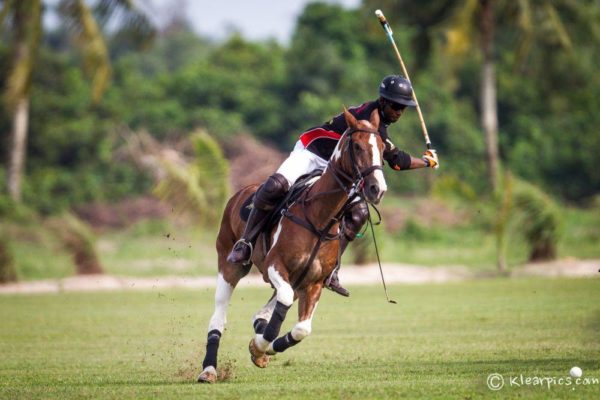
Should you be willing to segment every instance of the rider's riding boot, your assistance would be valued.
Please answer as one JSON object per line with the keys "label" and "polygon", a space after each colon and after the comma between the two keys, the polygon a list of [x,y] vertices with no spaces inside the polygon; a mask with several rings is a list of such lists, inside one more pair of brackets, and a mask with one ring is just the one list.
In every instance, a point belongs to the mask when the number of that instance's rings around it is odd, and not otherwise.
{"label": "rider's riding boot", "polygon": [[[341,286],[338,276],[338,271],[341,265],[338,264],[325,282],[325,287],[343,296],[348,297],[350,294],[348,290]],[[344,235],[340,240],[340,259],[349,242],[349,241]]]}
{"label": "rider's riding boot", "polygon": [[275,173],[268,178],[263,185],[260,186],[255,195],[253,206],[249,216],[242,236],[235,244],[227,258],[228,263],[249,265],[253,250],[254,244],[267,218],[275,206],[280,202],[287,192],[289,188],[289,184],[286,178],[280,173]]}
{"label": "rider's riding boot", "polygon": [[344,232],[340,240],[340,248],[339,252],[340,256],[340,260],[338,260],[338,264],[329,277],[325,282],[325,287],[343,296],[349,297],[349,291],[340,285],[338,275],[338,271],[340,267],[341,257],[350,242],[355,239],[368,218],[368,205],[363,201],[356,201],[344,216]]}
{"label": "rider's riding boot", "polygon": [[258,232],[252,232],[256,231],[255,227],[259,221],[265,220],[271,210],[263,210],[254,206],[251,211],[242,236],[235,244],[232,250],[227,257],[227,262],[234,264],[247,264],[250,260],[253,250],[254,243],[256,239]]}

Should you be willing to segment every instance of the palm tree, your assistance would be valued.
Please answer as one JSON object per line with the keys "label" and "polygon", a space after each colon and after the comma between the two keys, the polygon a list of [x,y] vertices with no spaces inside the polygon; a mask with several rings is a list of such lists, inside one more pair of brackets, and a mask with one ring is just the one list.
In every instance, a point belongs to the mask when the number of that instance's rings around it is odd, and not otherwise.
{"label": "palm tree", "polygon": [[[5,27],[10,34],[12,53],[11,67],[5,87],[4,102],[12,116],[11,148],[9,158],[7,185],[9,194],[15,202],[21,202],[21,184],[26,155],[26,150],[32,73],[35,67],[35,57],[40,44],[43,30],[42,15],[46,8],[42,0],[0,0],[0,27]],[[67,26],[77,37],[77,43],[83,54],[83,62],[85,71],[92,76],[92,94],[95,101],[100,99],[110,80],[110,65],[107,47],[100,28],[115,15],[119,15],[118,22],[122,30],[135,31],[142,40],[148,39],[154,34],[148,19],[133,7],[133,0],[99,0],[93,10],[81,0],[60,0],[57,9]]]}
{"label": "palm tree", "polygon": [[[500,165],[498,146],[498,125],[495,60],[494,50],[497,22],[501,14],[504,29],[510,29],[515,26],[515,32],[520,35],[517,51],[517,60],[523,60],[536,43],[558,42],[564,49],[571,46],[569,37],[557,10],[559,7],[573,9],[577,7],[577,3],[566,0],[555,1],[523,0],[516,1],[512,0],[430,0],[426,2],[417,2],[410,0],[365,0],[363,6],[372,15],[372,9],[379,8],[390,11],[389,16],[414,29],[416,33],[414,45],[418,50],[416,54],[425,54],[432,48],[431,42],[438,31],[437,27],[441,27],[447,40],[445,48],[454,60],[465,60],[464,54],[473,50],[479,51],[482,60],[479,101],[480,109],[480,120],[484,133],[489,184],[494,190],[497,188]],[[427,60],[417,60],[422,65]]]}
{"label": "palm tree", "polygon": [[448,52],[455,56],[461,56],[478,42],[482,59],[482,67],[480,81],[480,117],[485,139],[489,183],[494,191],[498,188],[498,183],[500,164],[498,146],[498,138],[497,87],[495,66],[494,47],[496,24],[496,13],[500,8],[511,22],[517,25],[521,36],[517,50],[518,59],[523,59],[530,50],[533,43],[556,37],[563,48],[571,48],[570,39],[555,7],[549,2],[538,2],[534,0],[512,1],[482,0],[464,0],[450,20],[446,32]]}

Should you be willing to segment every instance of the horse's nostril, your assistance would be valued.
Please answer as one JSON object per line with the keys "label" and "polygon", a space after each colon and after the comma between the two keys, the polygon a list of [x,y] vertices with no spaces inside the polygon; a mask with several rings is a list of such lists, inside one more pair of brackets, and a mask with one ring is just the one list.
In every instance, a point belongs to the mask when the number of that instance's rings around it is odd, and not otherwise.
{"label": "horse's nostril", "polygon": [[379,192],[379,185],[375,183],[376,184],[372,184],[369,189],[372,195],[377,195]]}

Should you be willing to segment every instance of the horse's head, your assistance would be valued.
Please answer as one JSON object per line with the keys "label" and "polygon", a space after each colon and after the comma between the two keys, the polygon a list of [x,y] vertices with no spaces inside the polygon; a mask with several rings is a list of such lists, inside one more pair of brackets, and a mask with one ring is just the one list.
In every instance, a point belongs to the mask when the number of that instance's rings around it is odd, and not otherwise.
{"label": "horse's head", "polygon": [[348,128],[338,143],[330,161],[343,178],[349,183],[353,185],[355,190],[360,191],[367,201],[375,204],[379,203],[387,188],[382,169],[382,158],[384,146],[378,131],[380,121],[378,111],[374,110],[371,115],[369,121],[361,120],[359,121],[345,109],[344,114]]}

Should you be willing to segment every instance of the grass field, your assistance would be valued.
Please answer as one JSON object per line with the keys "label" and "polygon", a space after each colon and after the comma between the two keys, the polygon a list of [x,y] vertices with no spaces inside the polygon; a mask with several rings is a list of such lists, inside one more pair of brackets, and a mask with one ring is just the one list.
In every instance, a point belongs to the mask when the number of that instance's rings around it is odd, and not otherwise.
{"label": "grass field", "polygon": [[[228,379],[213,386],[194,384],[204,349],[207,322],[212,312],[213,289],[139,292],[121,292],[0,297],[0,398],[207,398],[259,399],[336,398],[502,398],[506,397],[559,398],[600,398],[600,383],[586,385],[509,387],[509,376],[565,378],[573,365],[581,366],[586,378],[600,378],[600,279],[575,280],[561,279],[498,279],[440,285],[392,286],[389,292],[398,305],[386,304],[380,287],[352,287],[352,298],[344,299],[329,292],[324,293],[313,323],[313,335],[297,346],[278,356],[265,371],[254,367],[249,360],[247,344],[251,336],[250,317],[270,294],[269,289],[240,289],[234,294],[229,315],[229,324],[221,343],[220,367],[227,371]],[[486,379],[491,372],[505,375],[506,387],[495,393],[487,388]],[[295,311],[283,327],[287,331],[293,323]]]}

